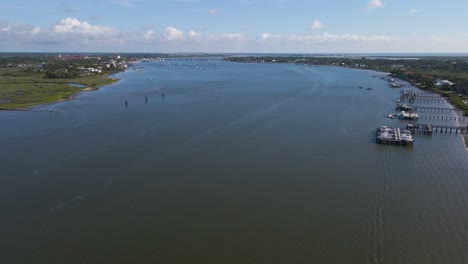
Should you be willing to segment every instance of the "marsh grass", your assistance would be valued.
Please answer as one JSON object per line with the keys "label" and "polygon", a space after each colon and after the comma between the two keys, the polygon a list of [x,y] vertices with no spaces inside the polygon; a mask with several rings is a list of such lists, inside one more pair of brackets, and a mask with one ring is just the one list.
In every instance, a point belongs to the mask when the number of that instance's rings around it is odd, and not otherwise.
{"label": "marsh grass", "polygon": [[84,90],[84,88],[74,87],[66,83],[73,83],[82,84],[94,90],[102,86],[114,83],[119,79],[110,78],[106,75],[101,75],[77,78],[69,79],[57,79],[45,78],[43,73],[29,73],[18,71],[13,71],[9,69],[0,69],[0,108],[24,108],[36,105],[69,99],[76,93]]}

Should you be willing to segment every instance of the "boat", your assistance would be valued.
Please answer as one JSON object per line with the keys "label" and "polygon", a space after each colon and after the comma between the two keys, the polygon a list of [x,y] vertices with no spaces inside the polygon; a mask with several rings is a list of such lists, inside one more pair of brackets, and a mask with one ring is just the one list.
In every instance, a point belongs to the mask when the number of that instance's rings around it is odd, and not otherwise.
{"label": "boat", "polygon": [[410,120],[417,120],[419,117],[420,116],[416,113],[411,113],[403,111],[402,110],[399,114],[399,118],[401,119]]}

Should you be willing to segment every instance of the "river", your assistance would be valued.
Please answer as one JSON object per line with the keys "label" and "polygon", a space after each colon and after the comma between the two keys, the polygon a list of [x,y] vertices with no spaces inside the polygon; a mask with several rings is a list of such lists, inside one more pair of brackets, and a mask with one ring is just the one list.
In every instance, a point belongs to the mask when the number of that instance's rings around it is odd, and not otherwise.
{"label": "river", "polygon": [[387,81],[372,77],[382,73],[333,67],[319,67],[288,64],[246,64],[209,60],[173,60],[139,63],[144,67],[116,74],[119,82],[96,91],[81,93],[73,100],[45,106],[58,111],[0,112],[0,249],[3,263],[348,263],[468,263],[468,155],[461,136],[439,133],[430,136],[415,135],[414,147],[375,145],[375,130],[378,125],[405,127],[406,121],[387,119],[387,114],[393,112],[400,90],[388,88]]}

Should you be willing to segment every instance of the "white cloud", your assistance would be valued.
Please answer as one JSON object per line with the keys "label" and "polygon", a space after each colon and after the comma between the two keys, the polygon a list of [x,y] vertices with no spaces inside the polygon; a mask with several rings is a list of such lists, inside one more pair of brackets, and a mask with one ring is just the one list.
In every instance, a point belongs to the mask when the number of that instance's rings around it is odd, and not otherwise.
{"label": "white cloud", "polygon": [[30,25],[22,24],[10,24],[7,22],[1,22],[0,25],[0,33],[7,34],[11,37],[32,37],[39,34],[41,31],[40,27]]}
{"label": "white cloud", "polygon": [[113,28],[102,26],[94,26],[86,22],[82,22],[75,18],[68,17],[62,20],[52,28],[55,33],[65,34],[66,33],[77,33],[87,35],[105,35],[114,34],[117,32]]}
{"label": "white cloud", "polygon": [[323,34],[317,35],[272,35],[267,33],[263,33],[260,37],[260,39],[265,40],[280,40],[287,43],[301,43],[309,45],[321,44],[346,43],[362,44],[377,43],[386,43],[391,42],[397,39],[382,35],[369,35],[347,34],[332,34],[325,32]]}
{"label": "white cloud", "polygon": [[246,38],[243,34],[239,33],[222,33],[218,34],[212,34],[208,35],[207,40],[210,41],[242,41],[246,40]]}
{"label": "white cloud", "polygon": [[202,36],[201,33],[198,32],[193,30],[190,30],[188,33],[189,38],[195,40],[201,40]]}
{"label": "white cloud", "polygon": [[148,29],[144,35],[144,39],[148,41],[149,40],[155,39],[154,38],[155,34],[153,30],[150,29],[149,31]]}
{"label": "white cloud", "polygon": [[382,0],[370,0],[367,5],[367,9],[371,10],[372,9],[379,8],[383,8],[384,6],[384,4]]}
{"label": "white cloud", "polygon": [[336,34],[325,32],[318,34],[278,34],[265,32],[255,36],[250,36],[237,32],[223,32],[219,33],[205,32],[206,29],[183,31],[171,26],[160,29],[151,26],[135,30],[122,30],[91,23],[73,18],[65,18],[49,28],[42,28],[32,25],[12,24],[7,21],[0,21],[0,45],[4,51],[30,50],[55,51],[144,51],[153,52],[162,51],[166,52],[183,51],[224,52],[359,52],[367,51],[372,52],[416,51],[424,44],[428,44],[427,47],[434,47],[435,51],[451,50],[458,51],[466,51],[468,37],[464,35],[447,36],[429,39],[423,36],[416,38],[412,35],[407,35],[404,40],[383,35],[341,34]]}
{"label": "white cloud", "polygon": [[208,14],[213,15],[219,13],[219,10],[215,8],[211,8],[207,10]]}
{"label": "white cloud", "polygon": [[412,9],[408,12],[410,15],[414,15],[420,13],[420,10],[416,9]]}
{"label": "white cloud", "polygon": [[323,28],[324,27],[322,23],[318,20],[313,21],[309,26],[308,29],[311,30],[318,30]]}
{"label": "white cloud", "polygon": [[274,39],[276,38],[277,39],[282,37],[280,35],[276,35],[268,33],[263,33],[260,36],[260,38],[261,40]]}
{"label": "white cloud", "polygon": [[166,41],[179,41],[184,40],[184,35],[183,31],[177,29],[177,28],[172,27],[167,27],[165,30],[164,34],[163,32],[163,39]]}

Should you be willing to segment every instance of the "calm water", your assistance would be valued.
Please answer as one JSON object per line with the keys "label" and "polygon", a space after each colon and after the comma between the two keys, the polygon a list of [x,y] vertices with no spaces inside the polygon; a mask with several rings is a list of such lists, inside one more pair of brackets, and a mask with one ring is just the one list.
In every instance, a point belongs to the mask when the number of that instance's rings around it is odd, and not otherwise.
{"label": "calm water", "polygon": [[[373,78],[374,72],[338,68],[267,64],[241,64],[216,61],[175,61],[143,63],[144,68],[117,74],[121,81],[98,91],[80,94],[75,100],[47,106],[61,112],[0,112],[0,252],[2,263],[326,263],[468,263],[468,155],[461,136],[438,134],[431,136],[418,135],[413,148],[375,145],[375,129],[377,125],[405,126],[403,121],[385,119],[394,107],[399,90],[389,88],[384,80]],[[358,86],[374,88],[368,91]]]}

